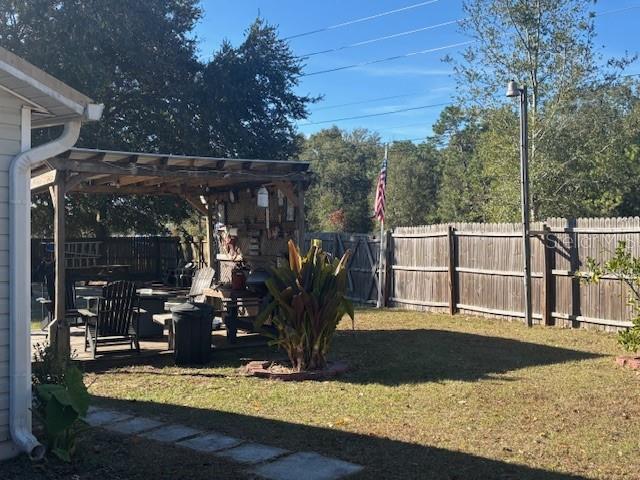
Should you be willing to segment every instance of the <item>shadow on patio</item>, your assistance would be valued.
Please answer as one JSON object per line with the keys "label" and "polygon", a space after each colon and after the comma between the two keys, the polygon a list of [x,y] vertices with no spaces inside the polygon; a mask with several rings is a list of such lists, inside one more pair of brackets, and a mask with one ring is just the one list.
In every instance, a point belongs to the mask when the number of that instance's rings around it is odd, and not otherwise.
{"label": "shadow on patio", "polygon": [[131,402],[101,397],[96,397],[97,403],[102,406],[158,418],[195,427],[202,430],[214,430],[249,441],[254,441],[295,451],[313,451],[362,465],[366,470],[350,478],[367,479],[465,479],[528,480],[538,479],[551,480],[571,480],[586,478],[574,475],[554,472],[475,456],[470,454],[337,430],[296,424],[263,418],[210,410],[147,402]]}

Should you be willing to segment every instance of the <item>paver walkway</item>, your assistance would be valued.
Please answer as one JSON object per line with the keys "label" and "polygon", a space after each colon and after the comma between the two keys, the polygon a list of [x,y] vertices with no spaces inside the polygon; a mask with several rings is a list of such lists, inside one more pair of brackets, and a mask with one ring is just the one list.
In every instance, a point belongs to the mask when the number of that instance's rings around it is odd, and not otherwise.
{"label": "paver walkway", "polygon": [[248,466],[248,472],[270,480],[337,480],[361,471],[362,466],[341,460],[327,457],[314,452],[293,452],[277,447],[246,441],[216,432],[199,430],[183,425],[169,424],[153,419],[101,408],[91,407],[85,420],[89,425],[104,428],[110,431],[126,435],[137,435],[151,440],[171,444],[203,453],[208,453]]}

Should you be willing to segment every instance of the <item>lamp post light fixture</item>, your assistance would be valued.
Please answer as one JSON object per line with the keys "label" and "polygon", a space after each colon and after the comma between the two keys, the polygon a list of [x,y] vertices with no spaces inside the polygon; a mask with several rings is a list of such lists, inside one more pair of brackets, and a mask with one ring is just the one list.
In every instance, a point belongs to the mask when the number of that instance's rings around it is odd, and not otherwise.
{"label": "lamp post light fixture", "polygon": [[532,327],[531,282],[531,256],[529,206],[528,150],[528,106],[527,89],[526,85],[520,86],[513,80],[508,82],[506,96],[510,98],[520,97],[520,175],[521,197],[522,235],[522,242],[524,262],[524,310],[526,325]]}

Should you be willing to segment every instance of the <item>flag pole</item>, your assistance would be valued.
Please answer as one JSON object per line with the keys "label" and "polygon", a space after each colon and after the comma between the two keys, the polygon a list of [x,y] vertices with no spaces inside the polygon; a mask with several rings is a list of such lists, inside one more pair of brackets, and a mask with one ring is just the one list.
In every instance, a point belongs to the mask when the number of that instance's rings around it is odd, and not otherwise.
{"label": "flag pole", "polygon": [[[384,231],[384,215],[380,222],[380,228],[379,251],[378,274],[378,287],[377,308],[381,308],[383,303],[383,294],[382,289],[384,272],[383,271],[383,255],[386,249]],[[384,161],[387,166],[387,173],[388,171],[388,145],[389,144],[385,143],[384,150]]]}

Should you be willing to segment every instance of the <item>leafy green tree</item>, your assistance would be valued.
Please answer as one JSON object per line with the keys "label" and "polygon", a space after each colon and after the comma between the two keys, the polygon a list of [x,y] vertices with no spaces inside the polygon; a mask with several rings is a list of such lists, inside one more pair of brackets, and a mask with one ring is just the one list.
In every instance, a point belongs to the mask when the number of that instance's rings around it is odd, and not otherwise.
{"label": "leafy green tree", "polygon": [[406,141],[393,143],[389,148],[388,161],[385,227],[424,225],[436,222],[437,218],[436,212],[437,208],[436,201],[440,177],[438,163],[440,155],[434,144],[425,144],[418,145]]}
{"label": "leafy green tree", "polygon": [[[201,67],[196,58],[196,44],[190,34],[201,13],[196,0],[150,0],[143,2],[84,0],[37,0],[26,2],[2,0],[0,4],[0,16],[3,20],[0,30],[0,44],[105,105],[102,121],[83,127],[78,145],[83,147],[143,151],[166,151],[176,153],[191,153],[198,133],[192,127],[196,107],[197,79]],[[144,233],[163,231],[163,224],[169,216],[179,220],[189,215],[189,209],[182,202],[177,205],[174,199],[130,196],[121,198],[108,195],[74,195],[69,202],[68,235],[73,236],[135,230]],[[51,235],[51,222],[34,222],[34,235]],[[45,219],[50,201],[44,194],[36,203],[36,210],[44,207],[44,212],[35,214],[34,218]],[[41,136],[41,142],[58,133],[46,130]]]}
{"label": "leafy green tree", "polygon": [[468,111],[458,106],[449,106],[444,109],[433,128],[435,135],[434,139],[440,150],[440,182],[437,194],[437,217],[443,222],[466,221],[470,222],[479,221],[484,221],[484,212],[482,207],[486,201],[488,180],[484,177],[482,165],[475,154],[478,138],[482,130],[479,122],[470,115]]}
{"label": "leafy green tree", "polygon": [[207,141],[206,149],[219,155],[236,156],[252,158],[289,158],[297,154],[299,146],[295,125],[291,121],[307,118],[307,104],[318,99],[312,97],[298,95],[293,92],[298,85],[303,66],[299,57],[295,56],[286,42],[278,38],[277,29],[258,18],[247,31],[245,40],[236,49],[226,40],[204,69],[201,109],[203,123],[203,136]]}
{"label": "leafy green tree", "polygon": [[304,144],[300,159],[312,162],[313,180],[307,195],[308,199],[307,217],[310,230],[327,231],[368,232],[372,230],[373,190],[382,159],[382,149],[378,135],[359,129],[349,132],[333,127],[312,135]]}
{"label": "leafy green tree", "polygon": [[[78,145],[93,148],[189,154],[287,158],[294,155],[298,142],[292,121],[306,116],[305,105],[313,99],[293,93],[302,66],[273,28],[258,20],[249,28],[245,41],[236,49],[226,43],[207,65],[198,60],[193,29],[201,14],[198,0],[147,0],[143,2],[88,0],[35,0],[27,2],[0,0],[0,44],[105,105],[102,121],[83,128]],[[120,233],[164,233],[169,219],[180,223],[193,213],[186,204],[171,197],[92,195],[72,195],[69,204],[68,235]],[[51,235],[50,200],[42,195],[34,204],[34,235]],[[56,135],[55,130],[41,133],[41,142]]]}
{"label": "leafy green tree", "polygon": [[[591,10],[594,0],[540,0],[527,2],[512,0],[466,0],[463,5],[467,15],[461,29],[476,40],[465,52],[463,60],[455,64],[461,94],[458,101],[482,128],[473,155],[482,167],[482,180],[487,183],[487,201],[478,205],[485,211],[480,217],[494,221],[512,221],[517,219],[519,206],[517,117],[502,110],[505,103],[515,110],[515,103],[503,97],[507,81],[513,79],[529,88],[531,208],[534,219],[552,215],[607,215],[616,212],[628,183],[620,175],[626,134],[616,131],[631,106],[620,94],[625,87],[629,92],[632,81],[621,78],[621,72],[635,57],[604,60],[594,44],[595,37],[594,16]],[[611,114],[619,108],[618,116]]]}

